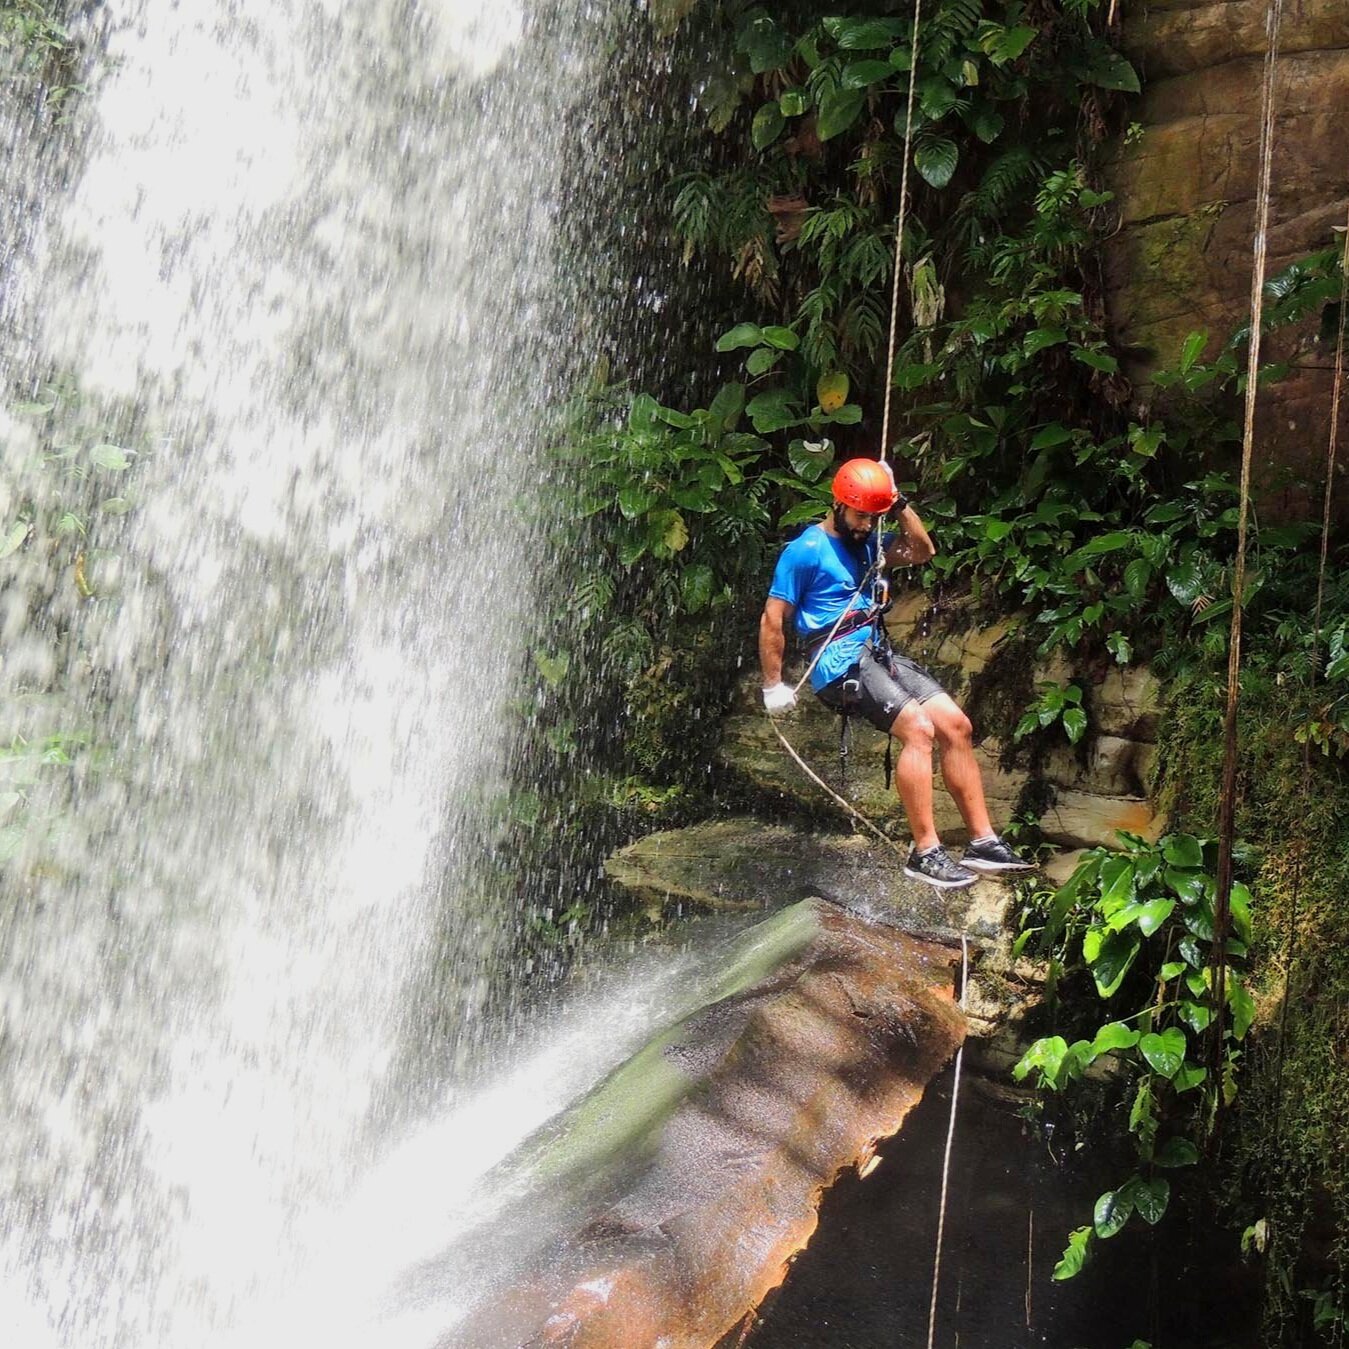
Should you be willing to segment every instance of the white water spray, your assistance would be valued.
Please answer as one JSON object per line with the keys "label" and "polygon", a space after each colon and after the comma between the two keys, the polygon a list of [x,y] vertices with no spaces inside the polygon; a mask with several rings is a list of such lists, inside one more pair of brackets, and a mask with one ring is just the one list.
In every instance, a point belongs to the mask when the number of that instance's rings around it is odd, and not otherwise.
{"label": "white water spray", "polygon": [[[30,398],[55,371],[63,380],[56,410],[6,414],[3,511],[47,489],[53,461],[30,467],[50,416],[87,429],[110,407],[141,429],[129,470],[99,464],[78,436],[71,450],[94,513],[129,511],[115,558],[89,557],[96,599],[41,610],[40,557],[11,554],[17,602],[5,609],[5,734],[30,745],[79,725],[99,746],[56,826],[12,861],[23,891],[0,907],[3,1127],[0,1311],[24,1345],[172,1349],[209,1344],[286,1286],[314,1213],[328,1212],[407,1121],[400,1075],[444,1073],[454,1047],[428,1045],[418,1000],[433,959],[454,962],[452,1018],[472,1020],[511,921],[476,901],[485,805],[503,790],[504,726],[528,642],[538,421],[570,335],[538,328],[558,281],[554,234],[566,107],[585,87],[587,40],[541,36],[537,20],[512,3],[247,0],[211,5],[132,0],[106,8],[107,58],[79,116],[88,120],[6,283],[5,389]],[[17,793],[38,814],[40,783]]]}

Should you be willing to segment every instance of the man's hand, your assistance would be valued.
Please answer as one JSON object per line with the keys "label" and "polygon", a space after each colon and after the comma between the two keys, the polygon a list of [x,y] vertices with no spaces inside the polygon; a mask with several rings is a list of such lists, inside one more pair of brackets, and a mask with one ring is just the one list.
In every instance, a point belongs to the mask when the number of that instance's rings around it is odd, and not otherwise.
{"label": "man's hand", "polygon": [[784,683],[780,682],[763,689],[763,700],[766,711],[772,716],[792,710],[797,705],[797,697],[791,687]]}

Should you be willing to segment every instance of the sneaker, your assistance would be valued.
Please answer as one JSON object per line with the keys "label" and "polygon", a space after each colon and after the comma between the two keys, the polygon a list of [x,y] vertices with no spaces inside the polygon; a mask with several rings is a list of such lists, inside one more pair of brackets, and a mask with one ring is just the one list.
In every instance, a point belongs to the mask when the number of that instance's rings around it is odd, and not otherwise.
{"label": "sneaker", "polygon": [[1036,864],[1018,855],[1000,838],[996,836],[990,839],[971,843],[966,847],[962,859],[962,865],[967,868],[988,872],[1017,872],[1035,870]]}
{"label": "sneaker", "polygon": [[916,848],[912,849],[904,867],[904,874],[913,879],[919,880],[938,888],[963,888],[973,884],[978,879],[975,873],[952,859],[943,847],[938,845],[920,854]]}

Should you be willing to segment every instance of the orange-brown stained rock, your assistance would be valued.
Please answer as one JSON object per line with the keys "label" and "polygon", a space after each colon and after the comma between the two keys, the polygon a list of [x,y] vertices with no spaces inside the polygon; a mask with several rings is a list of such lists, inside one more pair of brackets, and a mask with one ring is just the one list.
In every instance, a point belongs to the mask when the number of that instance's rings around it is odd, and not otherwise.
{"label": "orange-brown stained rock", "polygon": [[768,977],[688,1018],[664,1044],[661,1056],[678,1067],[687,1087],[659,1123],[642,1134],[645,1161],[622,1192],[588,1213],[570,1237],[554,1246],[525,1283],[480,1310],[447,1344],[474,1346],[567,1346],[571,1349],[690,1349],[717,1344],[783,1279],[790,1258],[812,1235],[820,1195],[843,1168],[866,1161],[876,1139],[892,1134],[964,1036],[964,1020],[950,999],[952,953],[886,928],[871,926],[820,901],[805,901],[808,936],[804,944]]}

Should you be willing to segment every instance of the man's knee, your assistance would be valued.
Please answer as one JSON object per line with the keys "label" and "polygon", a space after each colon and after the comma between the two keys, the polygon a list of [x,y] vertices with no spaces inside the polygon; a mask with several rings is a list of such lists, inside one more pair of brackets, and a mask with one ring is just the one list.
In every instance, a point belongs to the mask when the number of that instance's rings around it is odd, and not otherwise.
{"label": "man's knee", "polygon": [[936,725],[923,706],[915,702],[909,702],[896,718],[891,728],[891,735],[902,742],[905,748],[931,749],[937,733]]}
{"label": "man's knee", "polygon": [[943,695],[929,704],[926,710],[935,730],[936,737],[944,747],[966,747],[972,744],[972,723],[962,709],[948,696]]}

